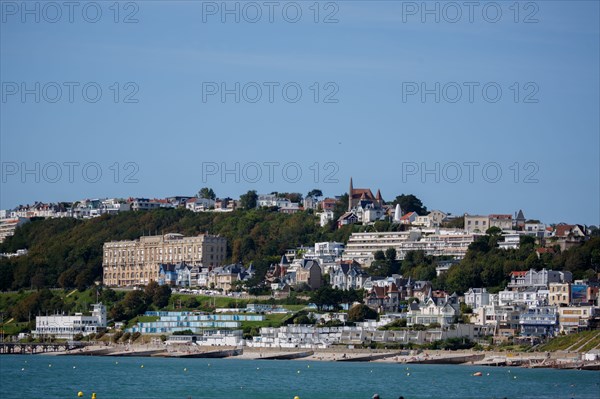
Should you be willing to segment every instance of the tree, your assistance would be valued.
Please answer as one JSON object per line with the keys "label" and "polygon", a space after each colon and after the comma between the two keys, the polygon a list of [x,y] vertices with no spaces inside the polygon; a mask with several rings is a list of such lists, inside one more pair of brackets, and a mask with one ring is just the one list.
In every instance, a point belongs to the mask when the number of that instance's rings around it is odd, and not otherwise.
{"label": "tree", "polygon": [[125,296],[122,302],[125,317],[129,319],[137,316],[145,312],[147,308],[146,299],[144,292],[140,291],[129,291]]}
{"label": "tree", "polygon": [[358,304],[351,308],[348,313],[348,320],[352,322],[361,322],[367,320],[372,320],[377,319],[378,315],[377,312],[366,305],[362,304]]}
{"label": "tree", "polygon": [[491,226],[493,227],[488,228],[485,233],[490,236],[497,236],[501,235],[502,231],[499,227],[495,226]]}
{"label": "tree", "polygon": [[212,188],[204,187],[198,192],[198,197],[200,198],[216,200],[216,195]]}
{"label": "tree", "polygon": [[242,208],[247,209],[251,209],[256,208],[258,196],[255,190],[249,190],[247,193],[240,196],[240,204]]}
{"label": "tree", "polygon": [[322,191],[319,189],[313,189],[307,193],[307,197],[311,197],[316,198],[322,197],[323,195]]}
{"label": "tree", "polygon": [[392,203],[392,205],[400,204],[401,209],[404,213],[415,212],[419,215],[427,215],[427,208],[423,204],[420,199],[415,196],[411,194],[406,195],[402,194],[395,198],[395,199]]}
{"label": "tree", "polygon": [[168,305],[171,295],[172,291],[170,287],[166,285],[162,285],[157,288],[154,293],[152,300],[153,304],[158,308],[163,308]]}
{"label": "tree", "polygon": [[159,284],[155,281],[153,280],[148,283],[144,289],[145,301],[148,305],[152,304],[154,296],[156,292],[159,287]]}
{"label": "tree", "polygon": [[287,193],[277,193],[277,197],[284,198],[285,198],[294,203],[300,203],[304,200],[301,193],[294,193],[296,192],[289,193],[285,192]]}
{"label": "tree", "polygon": [[339,198],[337,202],[335,203],[333,213],[334,211],[334,221],[337,221],[338,218],[346,212],[347,212],[349,202],[349,198],[347,193],[346,193],[339,197]]}

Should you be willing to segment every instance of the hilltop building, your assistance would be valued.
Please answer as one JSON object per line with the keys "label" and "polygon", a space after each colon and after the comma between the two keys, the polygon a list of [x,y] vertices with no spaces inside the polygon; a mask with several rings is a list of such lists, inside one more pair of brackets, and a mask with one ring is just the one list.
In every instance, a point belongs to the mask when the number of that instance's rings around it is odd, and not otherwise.
{"label": "hilltop building", "polygon": [[226,241],[224,237],[204,234],[196,237],[185,237],[180,234],[171,233],[166,235],[141,237],[137,240],[106,242],[103,249],[103,268],[104,284],[109,286],[126,287],[138,285],[145,285],[152,281],[159,281],[159,265],[163,263],[178,263],[183,262],[191,266],[204,266],[219,267],[226,257]]}

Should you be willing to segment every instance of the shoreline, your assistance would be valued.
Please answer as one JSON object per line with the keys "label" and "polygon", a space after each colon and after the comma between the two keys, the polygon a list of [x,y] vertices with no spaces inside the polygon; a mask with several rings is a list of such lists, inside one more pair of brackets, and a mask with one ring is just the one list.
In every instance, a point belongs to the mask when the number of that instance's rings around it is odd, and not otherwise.
{"label": "shoreline", "polygon": [[[406,365],[411,364],[445,364],[479,366],[570,369],[593,370],[600,370],[600,361],[585,361],[580,359],[580,354],[575,352],[534,352],[530,353],[510,352],[492,352],[465,350],[454,351],[434,350],[419,350],[349,349],[345,347],[319,348],[273,348],[206,346],[139,344],[131,345],[91,345],[76,349],[33,353],[37,355],[52,356],[83,356],[193,358],[215,358],[249,360],[274,360],[344,362],[370,362]],[[17,351],[13,353],[27,355],[32,353]]]}

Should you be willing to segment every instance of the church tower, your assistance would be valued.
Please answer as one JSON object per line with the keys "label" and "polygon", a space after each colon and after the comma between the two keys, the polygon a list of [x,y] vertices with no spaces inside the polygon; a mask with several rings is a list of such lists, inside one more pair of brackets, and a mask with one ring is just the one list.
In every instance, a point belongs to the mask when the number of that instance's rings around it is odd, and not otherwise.
{"label": "church tower", "polygon": [[350,181],[350,183],[348,195],[348,211],[352,211],[351,210],[353,206],[352,202],[353,194],[353,181],[351,176]]}

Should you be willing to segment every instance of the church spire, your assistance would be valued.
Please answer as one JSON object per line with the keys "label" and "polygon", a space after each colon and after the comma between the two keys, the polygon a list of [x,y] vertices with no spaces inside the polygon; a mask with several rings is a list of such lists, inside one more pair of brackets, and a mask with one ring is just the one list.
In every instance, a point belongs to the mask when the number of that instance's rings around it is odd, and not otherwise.
{"label": "church spire", "polygon": [[350,181],[348,196],[348,211],[351,211],[352,207],[353,188],[353,180],[351,176]]}

